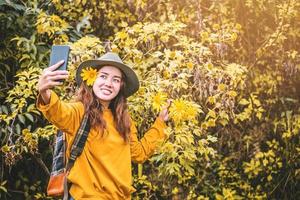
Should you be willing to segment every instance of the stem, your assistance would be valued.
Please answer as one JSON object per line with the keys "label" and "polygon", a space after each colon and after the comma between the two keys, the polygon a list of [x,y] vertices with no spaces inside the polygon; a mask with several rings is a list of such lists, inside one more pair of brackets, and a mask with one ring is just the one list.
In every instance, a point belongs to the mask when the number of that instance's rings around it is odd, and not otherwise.
{"label": "stem", "polygon": [[197,27],[198,31],[196,32],[200,32],[202,30],[203,20],[201,6],[201,0],[200,0],[197,7],[197,18],[198,22]]}
{"label": "stem", "polygon": [[22,191],[16,190],[8,189],[9,192],[15,193],[24,194],[24,192]]}
{"label": "stem", "polygon": [[13,125],[15,121],[17,114],[13,119],[13,120],[10,127],[9,128],[10,130],[8,138],[8,144],[10,145],[14,142],[12,141],[13,129]]}
{"label": "stem", "polygon": [[143,173],[142,175],[143,165],[144,164],[138,164],[138,176],[139,178],[142,177]]}

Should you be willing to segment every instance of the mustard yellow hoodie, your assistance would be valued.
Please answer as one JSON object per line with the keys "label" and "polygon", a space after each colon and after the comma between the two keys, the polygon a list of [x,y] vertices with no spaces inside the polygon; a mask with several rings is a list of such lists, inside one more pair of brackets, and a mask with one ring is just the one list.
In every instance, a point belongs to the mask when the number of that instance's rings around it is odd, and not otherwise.
{"label": "mustard yellow hoodie", "polygon": [[[163,131],[165,127],[165,123],[158,118],[140,141],[137,139],[137,130],[133,122],[131,126],[130,142],[126,144],[114,125],[113,116],[111,110],[107,109],[103,111],[103,116],[107,124],[107,128],[103,137],[92,126],[83,151],[76,161],[68,176],[68,180],[72,183],[70,190],[71,196],[76,200],[129,199],[132,192],[136,190],[132,187],[131,160],[140,163],[149,158],[154,151],[158,141],[164,140],[165,135]],[[70,147],[84,114],[84,105],[80,102],[68,103],[61,101],[55,93],[51,91],[50,104],[44,105],[39,95],[37,102],[37,107],[50,122],[66,133],[68,146],[67,155],[70,153]]]}

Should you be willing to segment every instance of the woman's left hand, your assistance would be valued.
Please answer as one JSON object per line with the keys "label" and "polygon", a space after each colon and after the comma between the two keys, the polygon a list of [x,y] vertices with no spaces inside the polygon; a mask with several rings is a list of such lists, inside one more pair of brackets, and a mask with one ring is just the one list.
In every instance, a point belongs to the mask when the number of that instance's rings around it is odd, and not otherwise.
{"label": "woman's left hand", "polygon": [[172,102],[173,101],[169,99],[168,101],[167,99],[167,105],[163,107],[162,111],[159,113],[159,118],[164,121],[167,121],[169,118],[169,112],[168,112]]}

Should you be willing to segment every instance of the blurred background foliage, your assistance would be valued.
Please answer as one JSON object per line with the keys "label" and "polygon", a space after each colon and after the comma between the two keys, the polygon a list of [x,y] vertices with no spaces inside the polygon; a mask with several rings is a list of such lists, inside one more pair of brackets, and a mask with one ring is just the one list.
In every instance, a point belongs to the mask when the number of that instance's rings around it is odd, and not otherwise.
{"label": "blurred background foliage", "polygon": [[76,89],[74,74],[79,63],[85,60],[98,57],[108,49],[119,53],[121,57],[135,69],[141,81],[141,87],[137,94],[129,99],[131,116],[136,120],[140,136],[150,125],[168,98],[175,99],[169,111],[171,119],[167,130],[168,138],[150,160],[133,168],[134,180],[133,184],[137,191],[131,195],[133,199],[280,199],[297,199],[300,195],[300,109],[299,105],[300,95],[300,2],[296,0],[222,0],[114,0],[110,1],[86,0],[67,1],[63,0],[0,0],[0,99],[1,103],[0,112],[0,199],[52,199],[45,194],[52,157],[52,145],[56,129],[45,120],[34,106],[37,93],[36,86],[39,74],[43,68],[48,66],[50,49],[53,44],[69,44],[72,50],[69,60],[70,77],[61,88],[56,88],[62,99],[70,100]]}

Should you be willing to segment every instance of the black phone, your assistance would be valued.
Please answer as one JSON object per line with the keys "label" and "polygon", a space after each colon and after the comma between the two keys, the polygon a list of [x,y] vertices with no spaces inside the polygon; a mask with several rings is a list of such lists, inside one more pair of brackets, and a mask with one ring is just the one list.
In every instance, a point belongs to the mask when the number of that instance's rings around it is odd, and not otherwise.
{"label": "black phone", "polygon": [[51,66],[57,63],[62,60],[64,60],[64,63],[56,70],[67,70],[68,59],[70,50],[70,46],[66,45],[53,45],[51,51],[50,57],[50,61],[49,66]]}

